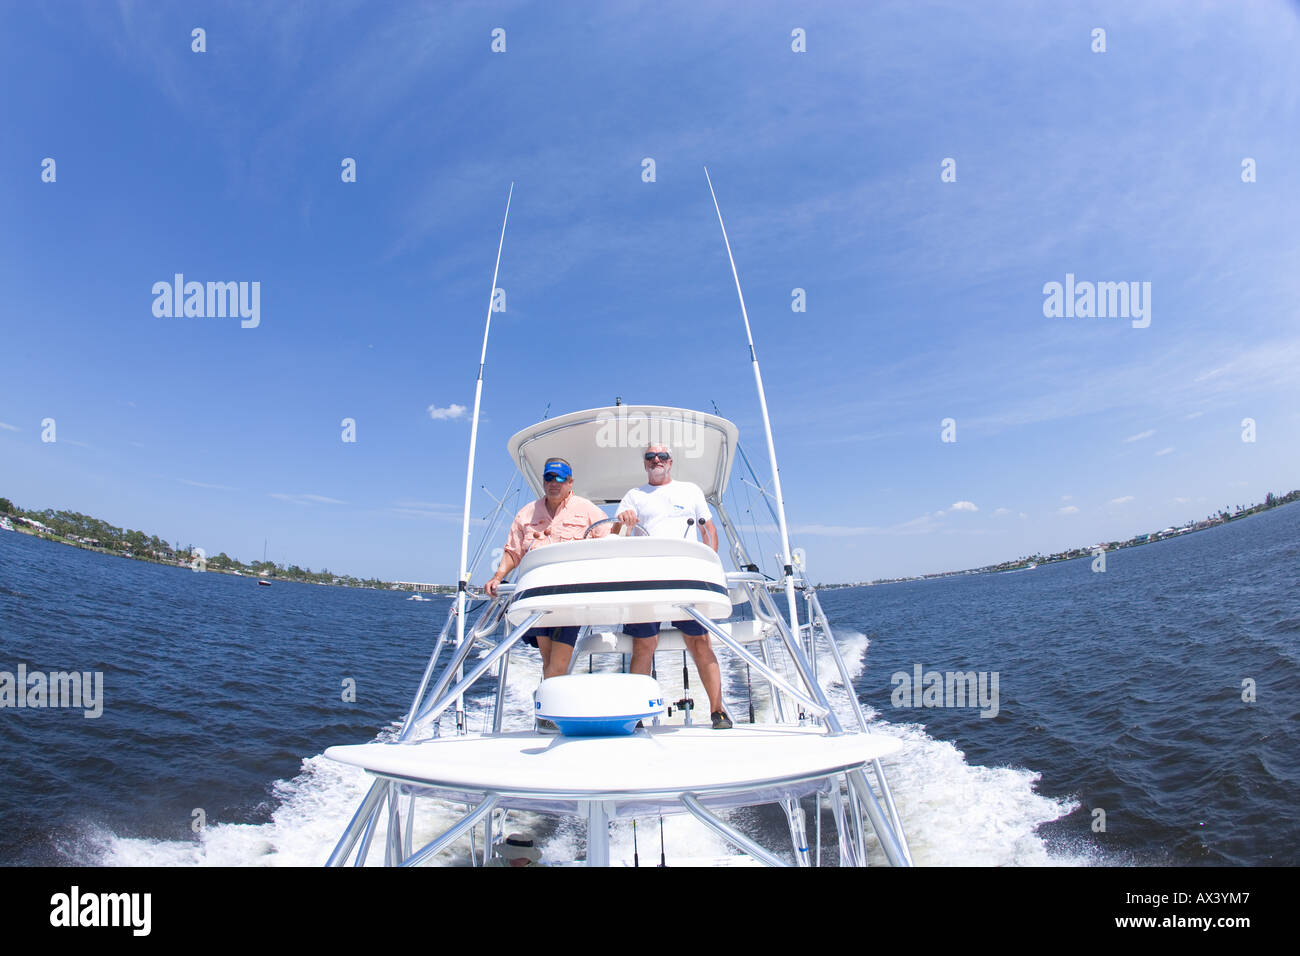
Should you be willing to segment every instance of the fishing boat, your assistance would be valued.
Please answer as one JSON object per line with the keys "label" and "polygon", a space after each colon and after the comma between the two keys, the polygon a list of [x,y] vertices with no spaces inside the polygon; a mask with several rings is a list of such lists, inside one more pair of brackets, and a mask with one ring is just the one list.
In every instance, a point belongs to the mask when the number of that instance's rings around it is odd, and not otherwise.
{"label": "fishing boat", "polygon": [[[390,740],[328,748],[325,757],[364,769],[374,780],[327,861],[329,866],[362,865],[381,855],[387,865],[426,864],[468,836],[470,863],[487,865],[522,813],[585,823],[585,845],[549,862],[602,866],[638,863],[611,853],[611,826],[627,821],[662,819],[689,815],[718,836],[731,853],[722,863],[867,865],[869,861],[909,866],[912,858],[881,760],[901,749],[897,737],[872,733],[853,690],[852,677],[816,593],[804,574],[803,553],[791,549],[757,357],[752,363],[762,408],[784,564],[780,577],[767,577],[748,551],[723,499],[740,451],[738,427],[719,415],[667,406],[617,405],[577,411],[533,424],[512,436],[506,448],[528,488],[541,497],[543,465],[551,457],[572,463],[576,494],[609,506],[645,479],[640,460],[647,436],[677,443],[674,479],[698,484],[721,526],[728,547],[717,551],[698,541],[646,536],[591,537],[532,549],[493,597],[473,586],[466,562],[469,501],[487,335],[486,328],[471,433],[459,588],[399,731]],[[726,698],[726,713],[750,717],[721,732],[695,722],[689,695],[673,702],[655,678],[621,672],[633,645],[625,623],[690,619],[705,627],[725,670],[745,666],[754,677],[746,703]],[[545,680],[532,701],[507,694],[509,667],[528,628],[549,625],[579,628],[570,673]],[[746,828],[738,808],[771,805],[780,810],[782,844]],[[484,725],[474,733],[463,716],[465,697],[488,687]],[[679,654],[686,646],[680,630],[663,627],[655,659]],[[528,720],[534,715],[556,723],[560,734],[545,734]],[[442,717],[455,713],[454,730],[445,733]],[[822,840],[823,818],[835,839]],[[580,660],[591,673],[574,672]]]}

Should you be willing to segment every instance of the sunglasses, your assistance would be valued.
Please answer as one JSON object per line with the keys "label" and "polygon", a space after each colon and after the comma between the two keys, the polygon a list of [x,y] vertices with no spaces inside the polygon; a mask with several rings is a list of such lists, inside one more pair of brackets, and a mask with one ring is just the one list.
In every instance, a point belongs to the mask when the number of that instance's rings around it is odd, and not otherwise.
{"label": "sunglasses", "polygon": [[648,462],[657,461],[671,461],[671,454],[667,452],[659,452],[657,453],[646,453],[644,456],[644,460]]}
{"label": "sunglasses", "polygon": [[558,483],[563,483],[567,481],[567,477],[554,472],[545,472],[543,476],[544,483],[549,483],[553,482]]}

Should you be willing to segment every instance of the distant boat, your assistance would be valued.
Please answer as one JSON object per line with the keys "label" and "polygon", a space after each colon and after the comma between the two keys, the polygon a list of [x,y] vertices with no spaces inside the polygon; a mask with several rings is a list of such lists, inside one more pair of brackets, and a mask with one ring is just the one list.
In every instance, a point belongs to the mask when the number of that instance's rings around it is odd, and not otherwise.
{"label": "distant boat", "polygon": [[10,520],[7,516],[3,517],[0,517],[0,529],[10,531],[14,531],[15,529]]}
{"label": "distant boat", "polygon": [[260,586],[269,587],[271,586],[271,582],[264,580],[258,580],[257,583]]}
{"label": "distant boat", "polygon": [[423,595],[416,593],[407,598],[408,601],[431,601],[432,599],[424,597]]}

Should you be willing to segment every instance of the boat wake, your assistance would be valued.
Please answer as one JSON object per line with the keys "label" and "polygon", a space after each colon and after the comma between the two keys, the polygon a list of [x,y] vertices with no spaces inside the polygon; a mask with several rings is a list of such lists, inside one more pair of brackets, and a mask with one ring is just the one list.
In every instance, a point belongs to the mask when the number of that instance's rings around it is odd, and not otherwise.
{"label": "boat wake", "polygon": [[[1092,855],[1049,848],[1035,832],[1038,825],[1063,816],[1078,808],[1074,801],[1045,797],[1035,792],[1038,775],[1028,770],[972,766],[952,743],[929,738],[922,725],[889,723],[868,710],[872,731],[902,739],[905,749],[884,762],[916,865],[1080,865],[1098,862]],[[299,775],[272,785],[275,807],[269,820],[260,824],[210,823],[191,840],[161,840],[120,837],[100,826],[91,826],[59,849],[70,864],[115,866],[322,866],[373,780],[361,769],[317,755],[304,759]],[[693,818],[677,815],[662,819],[668,865],[723,860],[736,851]],[[543,862],[582,858],[586,841],[585,825],[512,810],[505,831],[532,831],[543,851]],[[505,730],[527,729],[533,691],[542,676],[536,654],[514,656],[507,684],[509,707]],[[421,801],[414,844],[434,838],[464,813],[464,807]],[[636,847],[642,866],[659,863],[660,820],[654,815],[637,820]],[[863,672],[869,640],[863,634],[842,632],[837,638],[851,679]],[[634,849],[632,822],[618,819],[611,827],[611,861],[632,865]],[[727,669],[727,695],[743,715],[747,680],[744,665],[734,661]],[[483,705],[491,694],[466,698],[467,724],[472,733],[485,728],[491,717]],[[843,682],[829,680],[829,696],[846,725],[854,720]],[[435,859],[437,865],[469,865],[469,842],[463,839]],[[660,677],[668,694],[680,689],[680,668],[660,661]],[[824,653],[816,664],[823,675],[837,674],[834,660]],[[376,839],[366,864],[383,863],[382,841]],[[377,735],[376,741],[394,739],[399,725],[394,724]],[[769,845],[780,845],[782,827],[773,824]],[[444,714],[443,733],[454,733],[453,716]],[[872,862],[884,863],[883,854],[873,846]],[[692,671],[692,692],[701,695]]]}

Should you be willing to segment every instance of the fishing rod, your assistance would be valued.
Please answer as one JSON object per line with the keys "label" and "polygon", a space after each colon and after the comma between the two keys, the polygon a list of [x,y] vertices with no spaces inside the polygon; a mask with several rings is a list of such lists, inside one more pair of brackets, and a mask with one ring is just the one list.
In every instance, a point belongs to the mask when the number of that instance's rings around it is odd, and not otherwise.
{"label": "fishing rod", "polygon": [[798,640],[799,628],[792,558],[784,504],[769,414],[759,365],[754,347],[752,333],[737,271],[719,205],[706,167],[706,179],[714,202],[736,285],[747,337],[753,372],[761,408],[774,490],[777,504],[777,515],[781,539],[783,563],[783,578],[786,594],[792,635]]}
{"label": "fishing rod", "polygon": [[[457,595],[456,646],[460,647],[464,639],[465,598],[468,585],[467,565],[470,513],[478,425],[480,413],[483,378],[493,301],[496,289],[500,262],[513,188],[513,181],[510,188],[499,242],[489,300],[475,390],[475,394],[465,487]],[[457,731],[463,731],[464,725],[463,695],[457,697]],[[458,670],[458,679],[463,679],[463,664]]]}

